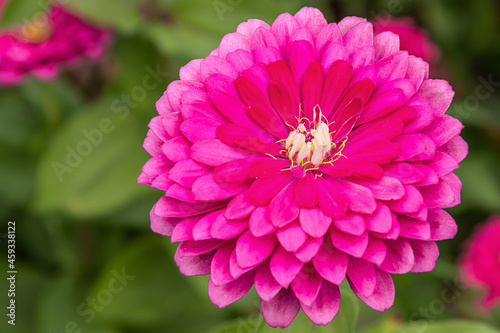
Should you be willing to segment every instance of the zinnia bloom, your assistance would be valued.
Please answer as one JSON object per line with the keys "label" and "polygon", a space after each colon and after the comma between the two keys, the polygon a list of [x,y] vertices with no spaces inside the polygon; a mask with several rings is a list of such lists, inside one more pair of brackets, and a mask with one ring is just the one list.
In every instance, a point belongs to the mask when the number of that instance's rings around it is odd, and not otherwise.
{"label": "zinnia bloom", "polygon": [[0,85],[11,85],[19,83],[28,73],[40,79],[45,80],[53,79],[57,74],[61,65],[73,65],[84,56],[95,61],[101,57],[112,35],[109,30],[96,27],[88,24],[59,5],[53,5],[46,15],[37,17],[35,21],[11,28],[0,33]]}
{"label": "zinnia bloom", "polygon": [[384,17],[376,17],[373,23],[374,34],[378,34],[385,31],[389,31],[398,35],[400,39],[400,50],[405,50],[409,52],[409,54],[419,57],[431,64],[438,60],[440,56],[440,50],[430,39],[428,33],[417,25],[411,17],[396,17],[392,16],[388,19]]}
{"label": "zinnia bloom", "polygon": [[485,308],[491,308],[499,304],[500,296],[500,215],[496,215],[491,217],[485,222],[477,226],[473,234],[467,242],[463,253],[460,259],[460,271],[466,283],[472,286],[485,290],[486,294],[481,301],[481,305]]}
{"label": "zinnia bloom", "polygon": [[461,182],[452,172],[467,153],[467,144],[458,136],[463,124],[445,113],[454,94],[447,81],[428,79],[428,63],[399,49],[399,36],[389,32],[373,36],[373,25],[360,17],[348,17],[337,23],[328,24],[320,11],[313,8],[303,8],[293,16],[287,13],[280,15],[271,26],[260,20],[252,19],[240,24],[235,32],[224,36],[219,46],[206,58],[193,60],[180,70],[180,80],[172,82],[156,105],[159,115],[151,121],[144,147],[153,156],[145,165],[138,181],[166,192],[151,209],[151,229],[180,243],[174,259],[184,275],[210,274],[208,294],[214,304],[223,307],[239,299],[254,285],[260,298],[264,318],[270,326],[287,327],[301,308],[317,324],[327,325],[338,312],[340,300],[339,285],[346,277],[355,294],[372,308],[382,311],[394,304],[394,285],[390,274],[431,271],[439,254],[435,241],[453,237],[457,231],[455,221],[441,208],[455,206],[460,200]]}

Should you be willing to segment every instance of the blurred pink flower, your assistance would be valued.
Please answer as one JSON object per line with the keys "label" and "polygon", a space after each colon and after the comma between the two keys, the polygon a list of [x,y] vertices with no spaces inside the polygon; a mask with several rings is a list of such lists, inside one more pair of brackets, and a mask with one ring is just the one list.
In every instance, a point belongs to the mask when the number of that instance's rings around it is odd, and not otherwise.
{"label": "blurred pink flower", "polygon": [[346,277],[354,293],[373,309],[384,311],[393,305],[395,286],[390,275],[433,270],[438,255],[437,240],[452,238],[457,230],[452,217],[442,209],[460,203],[461,182],[452,172],[467,153],[467,145],[459,135],[463,124],[445,113],[455,93],[446,81],[428,79],[428,63],[399,49],[399,36],[388,32],[373,36],[373,25],[360,17],[348,17],[337,23],[328,24],[319,9],[303,8],[293,16],[287,13],[280,15],[271,26],[260,20],[252,19],[240,24],[235,32],[224,36],[219,46],[208,57],[191,61],[180,70],[180,80],[172,82],[156,104],[159,115],[151,120],[144,148],[153,156],[144,166],[138,181],[166,192],[151,209],[151,229],[180,243],[174,259],[184,275],[211,274],[208,287],[209,297],[216,306],[223,307],[239,299],[254,285],[260,297],[264,318],[270,326],[287,327],[301,308],[317,324],[327,325],[335,316],[340,304],[339,286]]}
{"label": "blurred pink flower", "polygon": [[57,74],[61,65],[75,65],[83,56],[95,60],[101,57],[111,37],[110,31],[90,25],[79,18],[60,5],[54,5],[46,15],[40,16],[40,20],[14,27],[0,33],[0,85],[11,85],[19,83],[29,74],[33,75],[42,80],[48,80],[54,78]]}
{"label": "blurred pink flower", "polygon": [[427,32],[416,24],[412,18],[408,17],[397,17],[391,16],[389,19],[385,17],[376,17],[373,21],[374,31],[374,35],[387,31],[397,34],[400,38],[400,49],[408,51],[412,55],[419,57],[431,64],[438,60],[440,56],[440,50],[430,39]]}
{"label": "blurred pink flower", "polygon": [[466,283],[474,287],[480,288],[486,291],[486,296],[481,300],[481,305],[486,308],[490,308],[499,304],[500,298],[500,215],[496,215],[491,217],[485,222],[477,226],[474,232],[465,244],[465,248],[459,261],[460,271]]}

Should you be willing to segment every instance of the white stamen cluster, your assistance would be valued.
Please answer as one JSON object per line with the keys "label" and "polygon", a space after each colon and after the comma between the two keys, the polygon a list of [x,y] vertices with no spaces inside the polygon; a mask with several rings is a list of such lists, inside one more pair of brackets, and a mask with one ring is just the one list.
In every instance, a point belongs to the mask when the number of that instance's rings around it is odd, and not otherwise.
{"label": "white stamen cluster", "polygon": [[[328,125],[322,121],[321,111],[317,105],[313,112],[313,120],[310,124],[314,127],[308,131],[306,127],[303,123],[300,123],[296,129],[290,133],[285,143],[285,147],[287,150],[289,159],[296,165],[304,165],[309,162],[313,167],[321,164],[325,157],[332,149],[333,144],[332,143]],[[317,115],[319,120],[316,122]]]}

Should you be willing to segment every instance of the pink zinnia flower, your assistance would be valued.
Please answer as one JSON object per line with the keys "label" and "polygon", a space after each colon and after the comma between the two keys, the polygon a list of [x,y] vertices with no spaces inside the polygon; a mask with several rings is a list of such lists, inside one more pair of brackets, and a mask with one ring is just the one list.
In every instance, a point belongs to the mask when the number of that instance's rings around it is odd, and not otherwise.
{"label": "pink zinnia flower", "polygon": [[40,20],[11,28],[0,33],[0,85],[11,85],[19,83],[29,74],[33,75],[40,79],[45,80],[54,78],[57,74],[61,65],[74,65],[82,56],[95,60],[100,58],[110,40],[111,34],[109,30],[96,27],[88,24],[59,5],[53,5],[44,20]]}
{"label": "pink zinnia flower", "polygon": [[405,50],[409,52],[409,54],[419,57],[431,64],[438,60],[440,56],[440,50],[430,39],[428,33],[417,25],[411,17],[398,17],[390,16],[389,19],[384,17],[376,17],[373,22],[374,35],[387,31],[393,32],[399,36],[400,40],[400,50]]}
{"label": "pink zinnia flower", "polygon": [[463,124],[445,113],[454,94],[447,81],[428,79],[428,63],[399,49],[399,37],[389,32],[373,36],[373,25],[362,18],[348,17],[337,23],[328,24],[320,11],[313,8],[303,8],[293,16],[287,13],[281,14],[271,26],[260,20],[252,19],[240,24],[235,32],[224,36],[218,48],[205,58],[193,60],[180,70],[180,80],[172,82],[156,105],[159,115],[151,121],[144,147],[153,156],[145,165],[138,181],[166,192],[151,210],[151,229],[180,243],[174,259],[184,275],[211,274],[208,289],[209,297],[216,306],[223,307],[239,299],[254,285],[260,298],[264,318],[272,327],[289,325],[301,307],[315,324],[328,324],[338,312],[340,300],[339,285],[346,277],[355,294],[372,308],[382,311],[394,304],[394,286],[390,274],[431,271],[439,254],[435,241],[454,237],[457,227],[452,217],[441,208],[459,204],[461,183],[452,172],[467,153],[467,144],[458,136]]}
{"label": "pink zinnia flower", "polygon": [[500,214],[492,217],[482,224],[477,226],[473,234],[467,242],[463,253],[460,259],[460,271],[466,283],[472,286],[480,288],[486,291],[486,296],[482,299],[481,304],[484,308],[491,308],[499,304],[500,296]]}

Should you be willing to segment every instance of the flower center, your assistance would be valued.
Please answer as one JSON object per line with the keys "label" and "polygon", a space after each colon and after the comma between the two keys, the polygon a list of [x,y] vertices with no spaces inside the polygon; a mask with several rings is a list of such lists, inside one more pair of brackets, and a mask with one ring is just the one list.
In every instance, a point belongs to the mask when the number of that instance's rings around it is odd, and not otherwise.
{"label": "flower center", "polygon": [[20,33],[21,37],[26,41],[30,43],[40,43],[48,39],[50,35],[51,31],[49,24],[41,24],[37,22],[28,22],[21,27]]}
{"label": "flower center", "polygon": [[345,144],[345,140],[338,146],[332,142],[332,138],[327,120],[322,113],[318,104],[313,108],[313,121],[306,118],[298,119],[298,126],[289,135],[285,142],[285,148],[287,153],[287,157],[292,161],[292,165],[299,165],[306,170],[313,170],[323,163],[332,163],[342,156],[341,152]]}

